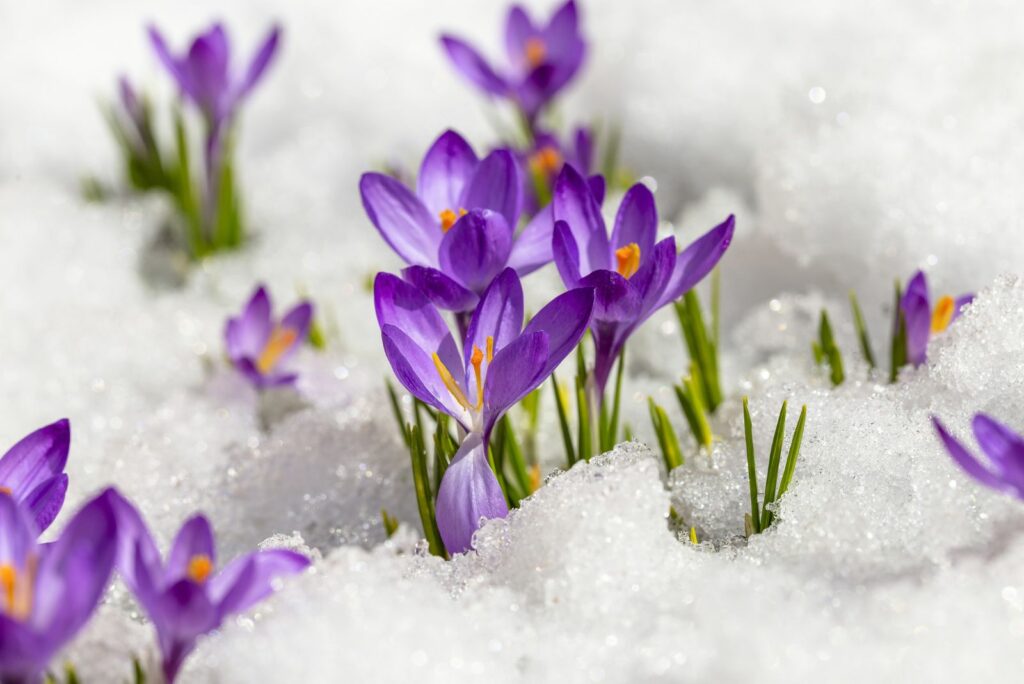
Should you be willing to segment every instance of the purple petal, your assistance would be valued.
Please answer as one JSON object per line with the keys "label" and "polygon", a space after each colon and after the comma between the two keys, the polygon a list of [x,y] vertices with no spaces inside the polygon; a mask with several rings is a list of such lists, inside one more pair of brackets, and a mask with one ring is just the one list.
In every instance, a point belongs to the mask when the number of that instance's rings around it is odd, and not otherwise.
{"label": "purple petal", "polygon": [[39,484],[21,503],[33,516],[36,529],[42,534],[52,523],[59,513],[63,505],[70,480],[66,474],[61,473]]}
{"label": "purple petal", "polygon": [[659,308],[671,301],[677,299],[692,288],[714,269],[730,245],[734,233],[735,221],[734,216],[730,215],[726,220],[689,245],[677,256],[672,277],[663,295],[655,308]]}
{"label": "purple petal", "polygon": [[586,275],[596,270],[610,268],[610,249],[604,221],[600,211],[600,207],[587,182],[571,165],[564,165],[555,185],[553,203],[553,216],[556,221],[565,221],[572,233],[575,242],[579,249],[579,266],[581,274]]}
{"label": "purple petal", "polygon": [[178,83],[180,89],[186,91],[185,78],[179,62],[171,53],[163,36],[155,26],[150,25],[147,30],[150,41],[158,58],[175,79]]}
{"label": "purple petal", "polygon": [[545,40],[549,49],[554,56],[563,57],[573,43],[581,41],[578,24],[578,12],[574,0],[569,0],[556,11],[543,33]]}
{"label": "purple petal", "polygon": [[39,681],[40,673],[44,671],[52,655],[50,646],[28,625],[0,612],[0,681],[21,682],[29,683]]}
{"label": "purple petal", "polygon": [[512,233],[510,227],[501,214],[487,210],[474,210],[459,219],[445,235],[440,247],[439,256],[441,269],[471,291],[482,293],[498,273],[505,267],[511,248]]}
{"label": "purple petal", "polygon": [[274,25],[252,59],[241,83],[237,97],[241,98],[247,95],[262,77],[266,69],[276,54],[280,41],[281,30],[280,26]]}
{"label": "purple petal", "polygon": [[547,335],[543,332],[535,332],[521,336],[496,353],[488,367],[484,387],[484,408],[483,413],[484,435],[489,436],[491,429],[504,412],[538,386],[546,377],[543,373],[550,355]]}
{"label": "purple petal", "polygon": [[221,24],[215,24],[211,29],[194,40],[185,59],[181,64],[184,77],[185,90],[209,118],[216,120],[226,115],[230,95],[229,64],[229,48],[226,34]]}
{"label": "purple petal", "polygon": [[528,40],[538,34],[538,30],[534,26],[528,15],[520,5],[513,5],[510,9],[506,22],[505,43],[506,52],[510,63],[515,71],[524,71],[527,67],[525,51],[525,46]]}
{"label": "purple petal", "polygon": [[611,249],[615,250],[635,242],[640,249],[640,256],[643,261],[651,257],[657,231],[658,217],[654,196],[644,184],[637,183],[628,190],[623,198],[616,215],[611,241]]}
{"label": "purple petal", "polygon": [[[573,163],[579,173],[585,175],[590,173],[593,165],[594,144],[592,135],[589,129],[585,127],[578,127],[574,133],[574,156]],[[600,192],[594,192],[595,195],[600,195],[599,203],[603,200],[603,178],[597,175],[597,178],[601,178],[602,188]]]}
{"label": "purple petal", "polygon": [[467,436],[444,475],[437,495],[436,508],[437,524],[447,551],[452,554],[467,552],[471,548],[473,535],[479,527],[481,518],[493,519],[506,517],[508,510],[506,501],[495,476],[488,463],[485,446],[480,434],[474,432]]}
{"label": "purple petal", "polygon": [[576,348],[589,326],[594,306],[595,292],[589,288],[577,288],[561,294],[545,306],[532,318],[523,331],[523,336],[538,332],[544,332],[548,339],[548,358],[542,372],[545,377],[549,374]]}
{"label": "purple petal", "polygon": [[190,562],[196,557],[205,556],[214,564],[216,560],[214,535],[209,522],[203,515],[194,515],[183,524],[171,545],[166,566],[164,583],[169,585],[187,577]]}
{"label": "purple petal", "polygon": [[216,608],[208,597],[206,587],[189,580],[182,580],[169,587],[159,598],[159,606],[154,624],[157,629],[163,661],[162,666],[167,681],[174,681],[183,662],[194,649],[197,638],[215,629],[220,623],[220,616]]}
{"label": "purple petal", "polygon": [[273,325],[271,318],[272,303],[264,285],[259,285],[251,296],[242,313],[239,317],[229,319],[225,331],[225,338],[228,356],[235,362],[246,357],[259,357],[271,333]]}
{"label": "purple petal", "polygon": [[38,533],[28,512],[20,506],[9,496],[0,496],[0,564],[6,564],[23,569],[27,561],[28,555],[35,550]]}
{"label": "purple petal", "polygon": [[442,44],[449,58],[458,71],[471,82],[489,94],[500,96],[505,94],[508,89],[506,82],[493,70],[476,50],[460,39],[445,35],[441,39]]}
{"label": "purple petal", "polygon": [[675,268],[677,257],[674,238],[670,236],[657,243],[647,258],[642,260],[639,270],[629,279],[631,284],[641,297],[642,302],[641,307],[642,311],[640,321],[644,320],[656,311],[660,305],[675,273]]}
{"label": "purple petal", "polygon": [[300,573],[310,566],[310,560],[299,553],[282,549],[274,549],[255,552],[235,559],[210,580],[208,594],[216,606],[221,620],[228,615],[244,612],[274,592],[274,582],[280,578]]}
{"label": "purple petal", "polygon": [[374,283],[374,298],[376,315],[380,326],[391,325],[401,329],[418,346],[430,353],[443,351],[442,358],[450,351],[454,349],[454,358],[459,358],[454,340],[444,320],[419,289],[390,273],[378,273]]}
{"label": "purple petal", "polygon": [[588,186],[598,205],[599,206],[603,205],[606,189],[606,185],[604,177],[599,174],[588,176],[587,182]]}
{"label": "purple petal", "polygon": [[599,402],[603,402],[604,398],[605,388],[613,366],[630,334],[635,328],[635,324],[599,321],[595,319],[591,325],[592,336],[594,344],[594,368],[593,372]]}
{"label": "purple petal", "polygon": [[926,359],[931,327],[931,307],[926,276],[922,271],[917,271],[908,284],[900,303],[905,320],[907,337],[906,344],[908,360],[915,366],[921,365]]}
{"label": "purple petal", "polygon": [[487,337],[493,338],[493,352],[498,352],[519,335],[523,325],[524,310],[522,286],[514,271],[509,268],[498,275],[487,289],[472,317],[468,329],[463,351],[465,368],[470,368],[470,360],[474,347],[487,351]]}
{"label": "purple petal", "polygon": [[553,229],[552,209],[550,203],[535,214],[520,234],[514,239],[507,265],[514,268],[519,276],[523,277],[552,261],[553,257],[552,247]]}
{"label": "purple petal", "polygon": [[402,275],[405,280],[416,287],[435,307],[445,310],[456,312],[464,312],[473,311],[479,300],[479,296],[466,288],[439,270],[434,268],[423,266],[411,266],[402,270]]}
{"label": "purple petal", "polygon": [[[411,393],[422,401],[450,415],[468,429],[471,423],[468,412],[453,396],[442,380],[440,373],[430,353],[418,345],[402,330],[392,325],[384,325],[382,329],[382,338],[385,354],[397,379]],[[464,369],[453,342],[450,347],[436,352],[444,365],[455,380],[464,376]]]}
{"label": "purple petal", "polygon": [[553,258],[563,282],[567,288],[576,287],[582,278],[580,264],[579,250],[570,228],[565,221],[555,221],[552,240],[552,248]]}
{"label": "purple petal", "polygon": [[0,485],[8,489],[16,501],[21,501],[45,481],[63,472],[67,461],[70,445],[70,422],[66,419],[62,419],[36,430],[20,440],[0,459]]}
{"label": "purple petal", "polygon": [[460,207],[468,210],[485,209],[496,212],[504,218],[510,230],[514,230],[517,226],[519,209],[522,196],[522,180],[514,157],[508,150],[500,149],[492,152],[480,162],[462,195]]}
{"label": "purple petal", "polygon": [[583,278],[580,282],[580,287],[593,287],[595,294],[595,303],[593,316],[595,321],[631,323],[636,322],[641,314],[642,300],[639,292],[628,280],[617,272],[605,270],[598,270]]}
{"label": "purple petal", "polygon": [[311,302],[303,300],[291,308],[281,319],[280,328],[294,330],[296,334],[295,341],[286,348],[279,356],[275,364],[275,368],[281,368],[297,353],[309,336],[309,331],[312,321],[314,309]]}
{"label": "purple petal", "polygon": [[1004,492],[1009,489],[1001,479],[985,467],[955,438],[947,431],[942,423],[937,418],[932,417],[933,424],[948,453],[966,473],[984,485]]}
{"label": "purple petal", "polygon": [[366,173],[360,178],[360,190],[363,206],[369,218],[392,249],[408,263],[433,266],[437,267],[437,251],[443,236],[438,217],[432,216],[419,199],[407,188],[398,181],[382,174]]}
{"label": "purple petal", "polygon": [[1014,486],[1019,496],[1024,497],[1024,439],[1009,427],[980,412],[973,418],[972,425],[975,437],[982,450],[1001,473],[1005,482]]}
{"label": "purple petal", "polygon": [[975,294],[968,294],[958,297],[955,301],[953,315],[951,321],[954,321],[961,316],[965,308],[971,304],[975,298]]}
{"label": "purple petal", "polygon": [[479,163],[471,146],[456,132],[448,130],[436,140],[426,154],[421,165],[417,181],[417,194],[432,215],[437,216],[446,209],[457,213],[460,209],[473,208],[461,203],[463,193]]}

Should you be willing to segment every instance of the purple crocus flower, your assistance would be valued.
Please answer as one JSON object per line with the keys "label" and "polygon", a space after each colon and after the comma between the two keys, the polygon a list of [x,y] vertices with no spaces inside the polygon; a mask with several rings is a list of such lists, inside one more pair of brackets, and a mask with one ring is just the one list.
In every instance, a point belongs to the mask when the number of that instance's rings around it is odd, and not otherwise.
{"label": "purple crocus flower", "polygon": [[38,531],[30,511],[19,505],[10,497],[0,496],[0,681],[15,684],[37,684],[43,681],[43,674],[54,655],[84,626],[101,598],[111,576],[117,552],[117,532],[111,491],[107,490],[85,505],[67,524],[55,542],[41,546],[37,541]]}
{"label": "purple crocus flower", "polygon": [[1010,494],[1024,500],[1024,437],[1003,424],[984,414],[978,413],[973,418],[972,427],[976,441],[989,461],[987,465],[978,460],[962,443],[952,436],[937,418],[932,417],[933,424],[948,453],[967,474],[987,487]]}
{"label": "purple crocus flower", "polygon": [[293,384],[298,375],[282,369],[308,336],[313,314],[313,304],[304,300],[295,305],[278,321],[273,316],[271,299],[264,286],[259,284],[240,316],[229,318],[225,328],[225,338],[228,356],[232,364],[258,389]]}
{"label": "purple crocus flower", "polygon": [[445,473],[437,494],[436,511],[439,531],[449,553],[468,551],[481,518],[501,518],[507,514],[507,505],[498,482],[488,463],[487,448],[491,431],[504,412],[541,384],[577,345],[588,326],[594,305],[594,292],[588,288],[573,289],[553,299],[523,327],[523,291],[514,269],[506,269],[489,285],[471,319],[460,349],[439,312],[417,288],[388,273],[377,274],[374,289],[376,310],[386,355],[398,379],[413,396],[453,417],[468,434]]}
{"label": "purple crocus flower", "polygon": [[48,528],[62,508],[68,486],[68,476],[64,473],[70,446],[70,423],[66,418],[32,432],[14,445],[0,458],[0,498],[12,499],[26,510],[32,519],[33,526],[40,534]]}
{"label": "purple crocus flower", "polygon": [[594,373],[598,402],[603,396],[604,388],[614,362],[630,334],[658,309],[683,295],[714,268],[730,244],[735,222],[732,215],[677,254],[673,236],[655,243],[658,216],[653,193],[642,184],[636,184],[627,191],[620,204],[610,239],[600,209],[600,200],[589,183],[572,166],[565,166],[556,183],[553,203],[554,230],[552,247],[555,262],[566,287],[593,287],[596,293],[594,319],[591,328],[596,350]]}
{"label": "purple crocus flower", "polygon": [[114,500],[119,532],[118,570],[154,625],[162,656],[163,672],[168,684],[174,681],[184,660],[193,650],[199,637],[219,627],[228,616],[244,612],[271,594],[276,580],[302,571],[309,566],[309,560],[299,553],[282,549],[263,550],[237,557],[217,572],[214,537],[209,522],[200,514],[186,521],[172,542],[166,561],[162,559],[156,544],[137,509],[122,496],[117,495]]}
{"label": "purple crocus flower", "polygon": [[955,299],[947,295],[940,298],[933,308],[930,299],[927,279],[923,271],[918,270],[908,284],[900,303],[906,326],[906,343],[907,359],[916,367],[924,363],[927,357],[927,347],[931,337],[944,331],[962,312],[963,308],[973,301],[974,294],[963,295]]}
{"label": "purple crocus flower", "polygon": [[524,186],[532,191],[525,194],[524,212],[533,214],[549,202],[554,184],[564,164],[570,164],[582,175],[587,176],[591,173],[594,153],[593,135],[587,127],[579,127],[574,130],[570,144],[563,144],[555,134],[545,131],[536,133],[533,143],[529,149],[520,153],[520,167],[524,176]]}
{"label": "purple crocus flower", "polygon": [[160,60],[175,79],[182,93],[202,111],[211,130],[215,130],[234,113],[238,105],[251,91],[262,77],[277,51],[281,32],[280,27],[273,26],[242,74],[233,72],[230,63],[230,46],[227,34],[220,23],[216,23],[194,39],[187,53],[180,56],[173,55],[162,35],[156,27],[150,26],[148,30],[151,42]]}
{"label": "purple crocus flower", "polygon": [[521,6],[513,4],[506,21],[505,37],[507,64],[493,68],[477,50],[464,41],[449,35],[443,35],[441,40],[448,57],[459,72],[472,83],[489,95],[510,98],[515,101],[531,125],[539,112],[577,73],[583,61],[586,47],[578,26],[578,14],[575,2],[570,0],[557,10],[546,26],[536,25]]}
{"label": "purple crocus flower", "polygon": [[481,294],[518,251],[514,234],[519,218],[522,191],[519,173],[514,156],[507,150],[495,150],[479,161],[471,147],[457,132],[448,130],[435,141],[422,160],[415,193],[394,178],[378,173],[365,173],[360,180],[360,192],[366,213],[386,241],[410,266],[403,271],[403,277],[417,285],[440,308],[457,312],[467,312],[475,308]]}

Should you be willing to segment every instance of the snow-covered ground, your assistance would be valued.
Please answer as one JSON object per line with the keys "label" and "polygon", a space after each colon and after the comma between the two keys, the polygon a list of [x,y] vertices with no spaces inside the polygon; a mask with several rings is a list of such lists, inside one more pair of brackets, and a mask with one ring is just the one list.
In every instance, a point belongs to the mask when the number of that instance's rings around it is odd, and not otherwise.
{"label": "snow-covered ground", "polygon": [[[666,229],[691,238],[733,211],[739,223],[722,275],[727,400],[715,422],[720,439],[711,458],[693,455],[667,480],[658,457],[636,444],[559,474],[506,520],[488,523],[478,536],[479,553],[445,562],[413,552],[419,527],[407,464],[380,382],[388,374],[365,284],[369,275],[399,266],[363,214],[357,190],[359,173],[395,159],[412,166],[441,129],[454,126],[481,148],[494,139],[478,98],[448,69],[435,39],[442,27],[499,47],[502,4],[459,1],[364,3],[325,0],[144,3],[0,0],[0,353],[1,445],[65,414],[73,424],[70,509],[109,482],[136,501],[164,540],[196,508],[212,517],[225,558],[265,541],[307,548],[320,558],[313,569],[259,609],[203,641],[181,679],[191,682],[476,681],[504,682],[781,681],[1018,681],[1024,669],[1024,504],[982,489],[963,475],[941,449],[927,418],[937,412],[960,436],[977,409],[1024,429],[1024,233],[1024,6],[1017,2],[792,0],[784,3],[590,0],[582,5],[591,51],[584,75],[568,96],[562,118],[620,120],[625,128],[624,161],[635,174],[653,176]],[[116,181],[118,160],[96,105],[121,71],[165,97],[172,91],[145,42],[143,25],[156,21],[178,45],[212,18],[223,18],[246,53],[274,18],[286,27],[282,57],[247,107],[241,129],[241,169],[256,240],[246,252],[205,262],[180,289],[149,286],[139,266],[167,208],[152,199],[90,204],[80,198],[79,181],[86,173]],[[263,431],[255,396],[222,360],[222,326],[258,281],[268,282],[280,306],[308,292],[327,327],[329,348],[300,358],[305,406],[275,416]],[[924,266],[938,292],[979,291],[974,307],[932,346],[930,362],[894,387],[870,381],[857,353],[845,292],[857,289],[881,353],[893,282]],[[770,532],[740,543],[746,488],[739,396],[750,395],[758,444],[765,449],[780,403],[807,404],[809,415],[800,464]],[[127,680],[131,653],[147,654],[154,639],[121,588],[68,653],[87,682]],[[646,395],[670,402],[669,386],[684,369],[684,353],[671,315],[652,319],[631,347],[626,415],[646,440]],[[821,305],[829,306],[845,354],[849,381],[836,391],[813,365],[809,349]],[[678,541],[665,520],[672,502],[708,541],[698,547]],[[558,278],[550,268],[525,282],[536,300],[557,290]],[[543,458],[552,472],[562,456],[549,414]],[[386,544],[378,516],[382,506],[408,525]]]}

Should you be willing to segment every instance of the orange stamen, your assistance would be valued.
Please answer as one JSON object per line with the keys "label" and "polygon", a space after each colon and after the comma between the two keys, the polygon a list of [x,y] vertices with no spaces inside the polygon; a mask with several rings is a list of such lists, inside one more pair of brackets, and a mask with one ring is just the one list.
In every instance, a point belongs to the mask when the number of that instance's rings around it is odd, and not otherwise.
{"label": "orange stamen", "polygon": [[529,479],[530,491],[534,492],[538,490],[541,484],[541,471],[539,465],[535,464],[530,467],[529,474]]}
{"label": "orange stamen", "polygon": [[276,327],[273,331],[262,352],[257,361],[257,367],[260,373],[266,374],[274,367],[280,358],[296,341],[298,337],[297,331],[291,328]]}
{"label": "orange stamen", "polygon": [[545,42],[540,37],[532,37],[525,42],[525,54],[526,60],[531,68],[535,68],[542,64],[547,54],[547,50]]}
{"label": "orange stamen", "polygon": [[15,593],[17,576],[17,572],[11,564],[2,564],[0,567],[0,591],[2,591],[3,604],[4,612],[9,614],[13,613],[15,600]]}
{"label": "orange stamen", "polygon": [[559,151],[552,146],[546,146],[531,155],[529,162],[531,167],[535,174],[553,175],[559,171],[562,166],[563,160]]}
{"label": "orange stamen", "polygon": [[213,563],[209,556],[204,554],[200,554],[190,558],[187,568],[187,575],[190,579],[199,584],[204,583],[211,573],[213,569]]}
{"label": "orange stamen", "polygon": [[955,300],[948,295],[941,298],[937,303],[933,312],[931,324],[931,332],[934,334],[940,333],[947,329],[952,320],[955,310]]}
{"label": "orange stamen", "polygon": [[494,352],[494,341],[493,336],[488,336],[486,339],[486,359],[489,364],[493,360]]}
{"label": "orange stamen", "polygon": [[451,229],[458,219],[468,213],[466,209],[460,208],[457,213],[450,209],[445,209],[438,214],[441,221],[441,228],[444,233],[446,233]]}
{"label": "orange stamen", "polygon": [[477,389],[477,403],[475,407],[478,411],[483,405],[483,394],[482,365],[484,357],[484,353],[478,346],[474,345],[470,361],[471,365],[473,366]]}
{"label": "orange stamen", "polygon": [[472,407],[462,390],[442,361],[436,351],[433,355],[434,364],[443,383],[456,401],[465,409],[470,410]]}
{"label": "orange stamen", "polygon": [[614,251],[617,261],[617,270],[619,274],[628,279],[638,271],[640,263],[640,249],[637,243],[630,243]]}

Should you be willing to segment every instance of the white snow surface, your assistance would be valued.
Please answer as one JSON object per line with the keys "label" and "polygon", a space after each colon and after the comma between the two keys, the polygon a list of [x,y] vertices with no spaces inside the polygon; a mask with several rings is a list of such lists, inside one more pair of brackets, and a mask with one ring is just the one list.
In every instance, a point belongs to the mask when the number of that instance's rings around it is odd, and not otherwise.
{"label": "white snow surface", "polygon": [[[264,543],[306,549],[317,563],[265,604],[203,641],[181,677],[185,682],[527,682],[1019,681],[1024,668],[1024,504],[983,489],[962,474],[939,446],[928,420],[935,413],[964,439],[971,414],[983,410],[1024,429],[1024,240],[1021,220],[1024,197],[1024,6],[1017,2],[792,0],[785,3],[583,0],[583,24],[592,49],[584,74],[566,98],[561,120],[616,119],[625,126],[623,160],[637,175],[655,177],[662,216],[687,240],[735,211],[739,227],[723,272],[723,361],[728,399],[715,419],[716,445],[710,457],[686,445],[687,463],[667,478],[658,456],[637,443],[562,473],[550,394],[545,394],[546,485],[504,521],[490,521],[477,536],[478,552],[446,563],[422,554],[411,480],[381,385],[389,370],[380,349],[366,278],[399,265],[363,214],[357,191],[358,174],[395,159],[413,168],[435,135],[454,126],[483,149],[494,139],[479,99],[448,67],[435,40],[444,27],[500,50],[502,3],[222,0],[218,3],[0,0],[0,277],[1,445],[63,415],[73,424],[68,513],[99,488],[113,483],[137,502],[163,541],[195,509],[212,517],[224,559]],[[214,17],[223,19],[245,55],[275,18],[286,28],[282,57],[246,108],[241,130],[241,173],[256,238],[246,251],[204,262],[180,289],[149,286],[139,273],[141,259],[167,211],[159,200],[120,199],[92,205],[79,196],[82,175],[117,180],[118,160],[97,108],[122,71],[165,100],[173,92],[144,39],[145,22],[158,22],[176,46]],[[303,404],[268,414],[223,361],[222,328],[259,280],[269,284],[279,307],[308,292],[328,330],[328,350],[301,355]],[[979,291],[976,303],[932,346],[930,362],[892,386],[868,372],[857,351],[845,293],[857,289],[882,358],[893,278],[905,278],[926,266],[935,292]],[[800,463],[772,530],[743,541],[747,496],[740,396],[749,394],[759,451],[764,455],[781,401],[790,400],[790,432],[801,404],[809,414]],[[87,682],[127,680],[132,653],[153,661],[153,633],[118,584],[93,622],[67,652]],[[671,314],[650,321],[630,346],[625,416],[651,443],[645,401],[653,393],[684,429],[668,388],[684,369],[684,352]],[[813,364],[809,349],[822,305],[829,307],[846,360],[848,382],[836,390]],[[558,278],[550,268],[525,281],[532,302],[558,291]],[[670,504],[698,529],[701,545],[678,539],[667,520]],[[404,522],[388,543],[378,520],[382,506]]]}

